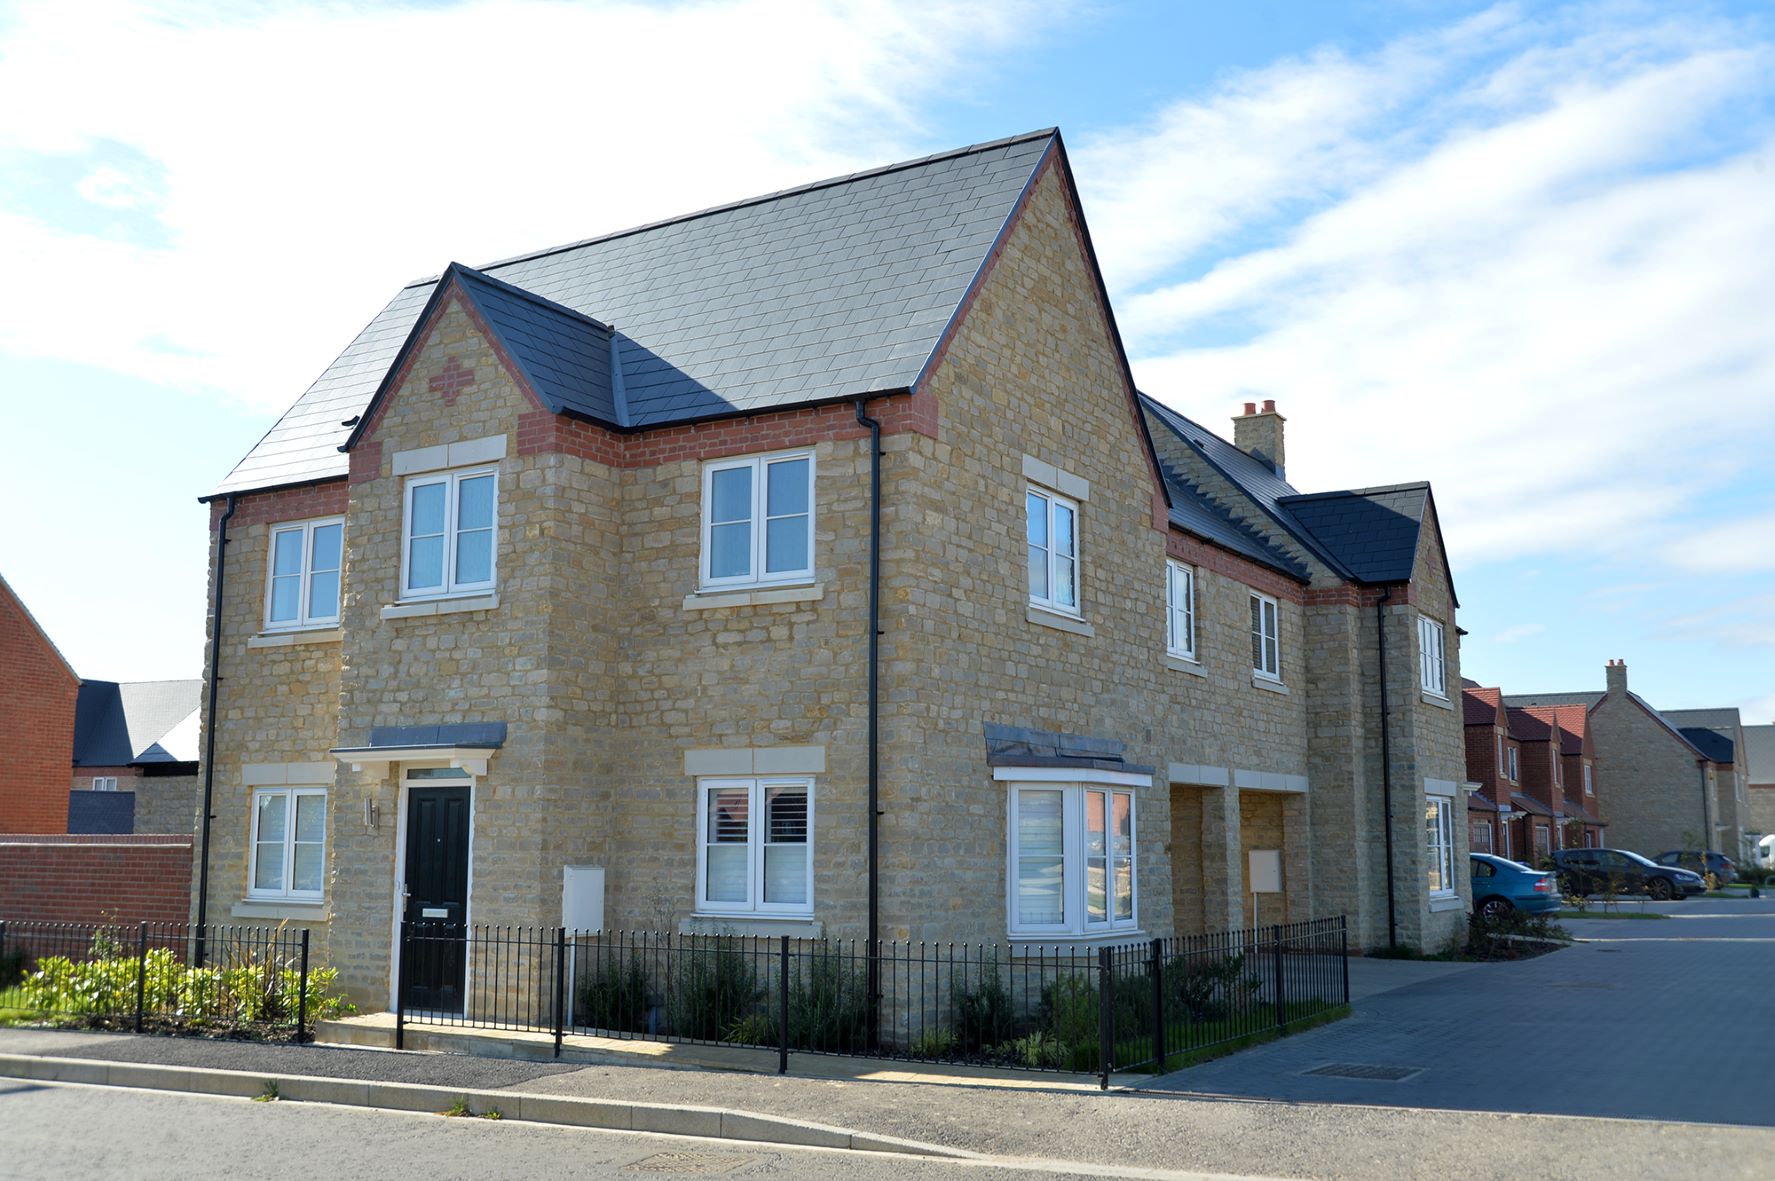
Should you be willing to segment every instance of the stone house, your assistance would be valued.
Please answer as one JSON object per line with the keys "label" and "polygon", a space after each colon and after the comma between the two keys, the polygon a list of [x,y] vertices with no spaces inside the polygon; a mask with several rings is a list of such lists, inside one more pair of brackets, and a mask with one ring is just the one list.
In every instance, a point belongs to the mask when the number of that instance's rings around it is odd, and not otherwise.
{"label": "stone house", "polygon": [[1458,678],[1454,595],[1427,485],[1302,498],[1281,479],[1281,416],[1247,412],[1229,445],[1134,390],[1060,137],[1050,130],[817,184],[410,285],[401,291],[211,495],[210,671],[219,697],[204,719],[209,816],[200,853],[200,918],[305,923],[361,1003],[387,1003],[402,918],[556,925],[567,886],[589,881],[604,927],[1079,946],[1248,922],[1247,854],[1280,853],[1281,897],[1256,900],[1262,920],[1349,913],[1355,942],[1440,943],[1464,921],[1459,732],[1446,687]]}
{"label": "stone house", "polygon": [[73,738],[75,702],[80,679],[5,579],[0,576],[0,664],[7,672],[0,680],[0,743],[8,753],[9,769],[0,784],[0,834],[59,834],[67,832],[68,776]]}
{"label": "stone house", "polygon": [[68,832],[76,834],[113,834],[192,835],[196,827],[199,700],[202,684],[198,679],[119,683],[84,679],[79,688],[73,726],[72,776]]}
{"label": "stone house", "polygon": [[1737,860],[1748,860],[1754,856],[1758,840],[1767,829],[1759,829],[1750,813],[1748,742],[1740,712],[1736,707],[1661,711],[1664,717],[1679,729],[1692,744],[1709,755],[1718,769],[1717,824],[1728,829],[1735,829],[1738,835],[1735,844],[1717,846],[1718,850]]}
{"label": "stone house", "polygon": [[[1705,726],[1681,727],[1628,688],[1626,661],[1610,660],[1606,668],[1606,689],[1602,692],[1517,695],[1504,696],[1505,705],[1522,709],[1582,706],[1586,712],[1586,733],[1593,737],[1596,773],[1608,783],[1608,845],[1651,856],[1673,849],[1705,847],[1737,856],[1742,847],[1741,795],[1734,760],[1734,741]],[[1736,711],[1704,711],[1708,715],[1729,712],[1736,726]]]}
{"label": "stone house", "polygon": [[1764,866],[1775,866],[1775,724],[1744,725],[1744,776],[1746,784],[1747,845],[1754,834],[1757,861]]}

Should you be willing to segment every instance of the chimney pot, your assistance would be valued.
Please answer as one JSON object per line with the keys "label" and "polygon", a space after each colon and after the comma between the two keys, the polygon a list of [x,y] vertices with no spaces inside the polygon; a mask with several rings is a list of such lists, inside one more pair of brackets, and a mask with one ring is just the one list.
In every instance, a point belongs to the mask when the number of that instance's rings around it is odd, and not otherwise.
{"label": "chimney pot", "polygon": [[1244,414],[1249,416],[1257,414],[1257,404],[1254,402],[1246,402],[1244,405]]}
{"label": "chimney pot", "polygon": [[1276,413],[1276,403],[1274,399],[1265,399],[1262,404],[1262,410],[1266,413]]}

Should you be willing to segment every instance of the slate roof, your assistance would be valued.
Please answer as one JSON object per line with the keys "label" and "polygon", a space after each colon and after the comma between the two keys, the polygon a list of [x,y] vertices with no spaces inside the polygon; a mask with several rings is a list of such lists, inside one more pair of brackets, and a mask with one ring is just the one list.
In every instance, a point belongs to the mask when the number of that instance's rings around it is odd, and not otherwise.
{"label": "slate roof", "polygon": [[1357,581],[1371,583],[1408,582],[1413,572],[1425,507],[1429,500],[1429,484],[1421,483],[1287,497],[1280,501],[1301,525],[1339,558]]}
{"label": "slate roof", "polygon": [[1710,729],[1699,727],[1678,727],[1679,733],[1693,746],[1711,761],[1722,765],[1735,763],[1735,745],[1732,740]]}
{"label": "slate roof", "polygon": [[611,327],[592,318],[460,264],[452,263],[436,290],[453,279],[480,312],[538,395],[556,413],[571,411],[617,426],[628,426],[626,406],[616,398]]}
{"label": "slate roof", "polygon": [[1592,708],[1601,701],[1606,694],[1602,691],[1582,692],[1531,694],[1508,694],[1503,696],[1503,701],[1506,706],[1523,708],[1527,707],[1581,705],[1588,709]]}
{"label": "slate roof", "polygon": [[1464,725],[1478,725],[1491,726],[1495,724],[1497,711],[1499,704],[1499,690],[1495,688],[1463,688],[1462,696]]}
{"label": "slate roof", "polygon": [[1737,729],[1741,723],[1740,711],[1736,707],[1680,710],[1667,710],[1661,711],[1668,720],[1680,727],[1702,727],[1729,731]]}
{"label": "slate roof", "polygon": [[[1172,408],[1142,393],[1141,399],[1163,470],[1181,465],[1180,443],[1214,468],[1282,531],[1339,576],[1353,582],[1377,584],[1410,580],[1426,510],[1431,502],[1430,485],[1421,483],[1301,495],[1270,465],[1254,457]],[[1227,516],[1225,508],[1210,500],[1218,512]],[[1193,498],[1202,499],[1201,490],[1192,488]]]}
{"label": "slate roof", "polygon": [[1173,524],[1220,546],[1305,582],[1308,576],[1307,568],[1297,559],[1266,541],[1258,532],[1234,518],[1224,505],[1187,476],[1188,464],[1182,450],[1190,445],[1183,436],[1171,428],[1166,417],[1174,413],[1143,396],[1142,402],[1161,475],[1170,493],[1170,519]]}
{"label": "slate roof", "polygon": [[156,763],[193,762],[198,759],[196,718],[199,707],[202,681],[184,680],[124,683],[90,680],[81,682],[76,699],[73,757],[74,766],[101,767]]}
{"label": "slate roof", "polygon": [[[1058,135],[1050,129],[801,187],[484,266],[477,275],[455,267],[483,309],[494,305],[529,357],[563,407],[597,419],[622,418],[609,392],[597,389],[599,334],[575,315],[613,328],[627,404],[626,426],[640,428],[907,389],[915,383]],[[347,472],[344,422],[364,413],[442,278],[418,281],[401,290],[210,495],[342,478]]]}

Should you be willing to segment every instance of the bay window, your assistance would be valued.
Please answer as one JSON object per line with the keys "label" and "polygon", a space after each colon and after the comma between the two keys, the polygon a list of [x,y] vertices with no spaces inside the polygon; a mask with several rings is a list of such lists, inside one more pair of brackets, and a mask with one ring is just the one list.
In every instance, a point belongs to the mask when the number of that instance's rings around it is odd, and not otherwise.
{"label": "bay window", "polygon": [[1086,935],[1135,930],[1137,923],[1134,793],[1131,789],[1097,785],[1036,782],[1011,784],[1009,798],[1009,926],[1012,936]]}
{"label": "bay window", "polygon": [[1431,897],[1447,897],[1457,893],[1453,873],[1452,804],[1451,798],[1440,796],[1428,796],[1425,805],[1427,883]]}

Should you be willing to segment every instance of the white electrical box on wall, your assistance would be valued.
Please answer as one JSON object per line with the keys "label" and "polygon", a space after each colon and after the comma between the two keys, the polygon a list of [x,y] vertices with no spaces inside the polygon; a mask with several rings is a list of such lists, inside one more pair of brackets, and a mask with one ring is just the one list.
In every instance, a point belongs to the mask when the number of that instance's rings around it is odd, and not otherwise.
{"label": "white electrical box on wall", "polygon": [[1251,894],[1283,892],[1281,857],[1280,850],[1251,849],[1248,854],[1248,887]]}
{"label": "white electrical box on wall", "polygon": [[604,866],[563,866],[562,926],[571,932],[601,933],[604,923],[604,895],[605,873]]}

